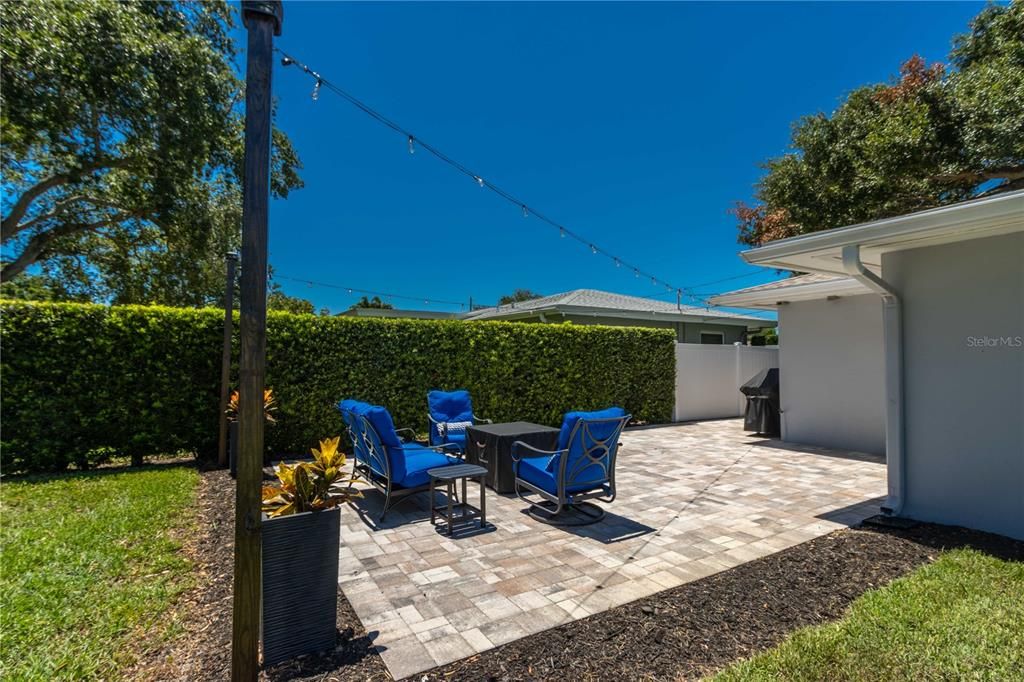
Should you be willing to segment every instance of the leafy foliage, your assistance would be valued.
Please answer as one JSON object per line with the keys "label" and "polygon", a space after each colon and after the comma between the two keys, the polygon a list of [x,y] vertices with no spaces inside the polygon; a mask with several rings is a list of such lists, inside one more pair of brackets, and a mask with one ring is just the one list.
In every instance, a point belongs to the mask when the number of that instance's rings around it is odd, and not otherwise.
{"label": "leafy foliage", "polygon": [[349,308],[352,309],[362,308],[379,309],[393,309],[393,305],[389,303],[382,301],[379,296],[375,296],[371,299],[364,295],[354,304]]}
{"label": "leafy foliage", "polygon": [[305,299],[298,297],[291,296],[277,289],[274,289],[268,292],[267,301],[267,309],[270,310],[289,312],[297,314],[314,314],[315,310],[313,303]]}
{"label": "leafy foliage", "polygon": [[791,142],[792,151],[765,164],[766,172],[756,191],[757,205],[736,205],[740,243],[756,246],[776,239],[858,223],[969,199],[981,194],[1024,187],[1024,2],[1017,0],[1009,5],[989,5],[973,20],[970,32],[956,38],[947,66],[912,57],[901,68],[899,78],[890,83],[865,86],[854,90],[831,116],[821,113],[805,117],[795,124]]}
{"label": "leafy foliage", "polygon": [[[276,423],[276,419],[274,413],[277,409],[276,400],[273,395],[273,389],[267,387],[264,391],[264,417],[267,422],[272,423]],[[228,419],[236,422],[238,413],[240,395],[238,390],[234,390],[230,396],[227,411]]]}
{"label": "leafy foliage", "polygon": [[[596,326],[333,317],[268,313],[267,384],[275,389],[277,425],[266,432],[267,446],[277,455],[300,452],[324,433],[340,433],[345,428],[334,405],[346,396],[388,406],[399,425],[426,431],[426,391],[435,388],[469,388],[478,412],[498,421],[525,420],[557,426],[565,410],[624,406],[639,422],[667,422],[674,404],[674,334],[669,330]],[[0,334],[5,342],[0,364],[4,389],[0,395],[3,424],[0,463],[5,471],[50,470],[92,465],[113,453],[136,456],[185,450],[209,457],[216,451],[223,312],[215,309],[200,310],[153,307],[7,301],[0,304]]]}
{"label": "leafy foliage", "polygon": [[[231,39],[232,11],[223,0],[198,3],[163,0],[127,3],[114,0],[29,1],[4,4],[0,38],[5,83],[0,96],[0,167],[3,173],[2,244],[11,259],[0,272],[0,280],[9,281],[37,262],[54,298],[205,305],[218,299],[223,286],[223,253],[239,245],[243,143],[243,84],[234,73],[235,47]],[[280,198],[302,184],[297,174],[300,163],[286,135],[273,130],[271,191]]]}
{"label": "leafy foliage", "polygon": [[320,447],[311,449],[314,459],[313,463],[297,463],[292,465],[282,462],[278,464],[275,471],[278,481],[277,485],[264,485],[262,491],[262,510],[272,518],[287,515],[329,509],[355,498],[362,497],[362,493],[352,485],[359,480],[354,473],[347,475],[343,472],[347,457],[339,450],[340,436],[320,440]]}
{"label": "leafy foliage", "polygon": [[511,294],[501,296],[497,305],[505,305],[537,299],[542,297],[542,295],[527,289],[517,289]]}

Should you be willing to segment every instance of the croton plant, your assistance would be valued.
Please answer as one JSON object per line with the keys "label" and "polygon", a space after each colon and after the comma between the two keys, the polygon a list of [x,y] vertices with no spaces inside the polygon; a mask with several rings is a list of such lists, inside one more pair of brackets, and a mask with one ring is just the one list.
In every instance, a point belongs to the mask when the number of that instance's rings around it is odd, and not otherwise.
{"label": "croton plant", "polygon": [[[266,421],[272,423],[277,422],[273,413],[277,410],[277,404],[276,399],[273,395],[273,389],[267,387],[264,391],[264,416]],[[238,416],[239,400],[239,390],[234,390],[231,394],[226,412],[230,420],[237,420]]]}
{"label": "croton plant", "polygon": [[359,480],[354,472],[343,472],[347,457],[339,450],[340,436],[321,440],[319,448],[312,448],[313,461],[291,464],[280,462],[275,470],[278,481],[273,485],[264,485],[262,493],[262,506],[264,513],[273,518],[286,515],[328,509],[362,496],[362,492],[352,486]]}

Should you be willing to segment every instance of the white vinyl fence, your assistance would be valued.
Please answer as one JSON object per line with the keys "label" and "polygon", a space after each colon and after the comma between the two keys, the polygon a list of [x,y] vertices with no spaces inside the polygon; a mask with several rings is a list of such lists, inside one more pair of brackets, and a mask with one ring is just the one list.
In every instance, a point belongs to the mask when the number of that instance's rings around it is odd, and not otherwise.
{"label": "white vinyl fence", "polygon": [[738,388],[762,369],[778,367],[778,350],[776,346],[764,347],[678,343],[676,347],[676,380],[674,422],[742,416],[745,405],[745,399]]}

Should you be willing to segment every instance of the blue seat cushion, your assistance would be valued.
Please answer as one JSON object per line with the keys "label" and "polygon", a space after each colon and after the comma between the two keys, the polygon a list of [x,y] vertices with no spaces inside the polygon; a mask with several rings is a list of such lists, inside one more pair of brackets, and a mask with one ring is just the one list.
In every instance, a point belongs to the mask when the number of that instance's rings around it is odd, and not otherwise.
{"label": "blue seat cushion", "polygon": [[462,463],[460,459],[431,450],[419,444],[412,443],[396,448],[389,448],[389,454],[392,459],[392,468],[395,469],[394,464],[396,457],[404,458],[403,477],[392,482],[408,488],[426,485],[429,481],[428,470],[433,468]]}
{"label": "blue seat cushion", "polygon": [[[557,484],[558,471],[549,471],[547,467],[549,458],[557,461],[557,457],[552,458],[544,457],[523,458],[519,463],[517,477],[553,495],[558,495]],[[606,481],[603,470],[598,465],[591,465],[584,468],[576,478],[579,483],[568,487],[566,493],[570,495],[600,488]]]}
{"label": "blue seat cushion", "polygon": [[428,409],[432,418],[439,422],[449,422],[472,421],[472,403],[469,391],[462,389],[448,392],[437,390],[433,390],[428,393]]}
{"label": "blue seat cushion", "polygon": [[532,484],[537,487],[557,496],[557,485],[555,475],[547,469],[546,465],[549,458],[543,457],[523,458],[518,464],[517,477]]}
{"label": "blue seat cushion", "polygon": [[558,445],[557,449],[561,450],[567,448],[570,436],[577,423],[580,419],[596,420],[618,418],[624,417],[626,413],[623,408],[614,406],[602,410],[592,411],[572,411],[565,414],[559,434]]}
{"label": "blue seat cushion", "polygon": [[353,453],[356,459],[365,463],[368,459],[361,439],[359,433],[361,426],[359,423],[359,418],[369,406],[369,404],[351,398],[339,401],[338,408],[346,425],[350,430],[352,441]]}
{"label": "blue seat cushion", "polygon": [[[621,408],[607,408],[590,412],[568,412],[562,420],[562,428],[558,432],[558,450],[569,450],[569,460],[574,461],[583,455],[583,446],[578,435],[577,442],[569,443],[569,439],[572,435],[572,431],[581,419],[591,420],[602,419],[620,419],[626,416],[626,411]],[[591,435],[597,438],[605,438],[610,435],[614,426],[614,422],[605,422],[596,429]],[[552,457],[548,464],[548,470],[553,472],[558,464],[558,457]]]}
{"label": "blue seat cushion", "polygon": [[465,450],[466,438],[465,432],[449,433],[444,440],[444,444],[455,444],[460,450]]}

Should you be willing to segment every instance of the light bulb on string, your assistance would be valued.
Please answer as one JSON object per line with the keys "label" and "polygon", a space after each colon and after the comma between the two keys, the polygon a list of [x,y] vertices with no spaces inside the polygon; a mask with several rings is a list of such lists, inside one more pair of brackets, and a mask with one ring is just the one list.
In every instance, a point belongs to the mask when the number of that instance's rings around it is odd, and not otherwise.
{"label": "light bulb on string", "polygon": [[[584,236],[571,232],[566,228],[551,221],[541,214],[537,214],[540,220],[558,227],[560,239],[570,236],[575,240],[589,247],[593,255],[603,255],[612,259],[616,268],[626,267],[633,270],[635,278],[649,277],[653,286],[665,286],[668,292],[676,291],[680,297],[685,296],[704,305],[708,305],[706,301],[701,300],[690,291],[675,289],[653,276],[639,270],[609,253],[586,241]],[[489,186],[483,177],[469,172],[467,168],[425,144],[426,149],[446,163],[469,176],[482,188],[488,188],[514,204],[515,199],[496,187]],[[295,65],[314,80],[314,86],[310,94],[313,102],[318,102],[322,87],[327,83],[320,74],[304,64],[282,53],[281,65],[285,67]],[[347,99],[364,112],[396,131],[404,132],[399,124],[391,121],[368,106],[343,92],[338,91],[334,85],[330,84],[329,89]],[[416,139],[412,134],[407,133],[407,148],[411,155],[416,153]],[[531,210],[525,203],[519,203],[523,218],[529,218]],[[349,294],[353,293],[354,289],[348,289]],[[425,303],[430,304],[430,300],[426,298]],[[391,301],[391,296],[387,296],[387,300]],[[311,287],[315,284],[309,283]]]}

